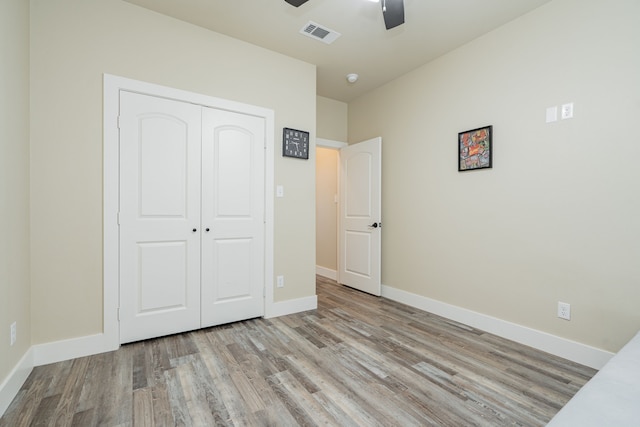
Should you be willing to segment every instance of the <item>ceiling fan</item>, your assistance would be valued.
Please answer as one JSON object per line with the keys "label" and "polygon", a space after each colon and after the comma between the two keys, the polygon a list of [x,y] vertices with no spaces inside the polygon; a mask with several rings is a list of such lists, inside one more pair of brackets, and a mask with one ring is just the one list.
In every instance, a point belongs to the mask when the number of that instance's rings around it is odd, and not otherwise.
{"label": "ceiling fan", "polygon": [[[404,0],[380,0],[382,8],[385,25],[387,30],[391,29],[404,23]],[[284,0],[288,3],[296,7],[298,7],[307,2],[309,0]]]}

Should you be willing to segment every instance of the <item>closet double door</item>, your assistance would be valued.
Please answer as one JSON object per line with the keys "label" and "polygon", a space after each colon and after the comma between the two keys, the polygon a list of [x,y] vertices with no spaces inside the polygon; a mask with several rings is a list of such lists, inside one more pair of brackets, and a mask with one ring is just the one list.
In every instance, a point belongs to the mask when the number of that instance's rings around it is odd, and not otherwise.
{"label": "closet double door", "polygon": [[264,193],[265,119],[246,114],[215,109],[188,103],[128,92],[120,92],[120,205],[118,218],[120,234],[120,342],[124,343],[262,316],[264,312]]}

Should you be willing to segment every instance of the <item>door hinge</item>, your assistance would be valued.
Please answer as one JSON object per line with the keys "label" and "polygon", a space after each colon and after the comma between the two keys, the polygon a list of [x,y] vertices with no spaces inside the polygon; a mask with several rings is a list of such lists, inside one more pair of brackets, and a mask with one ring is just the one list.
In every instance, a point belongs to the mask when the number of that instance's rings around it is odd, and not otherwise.
{"label": "door hinge", "polygon": [[117,126],[119,130],[121,127],[121,117],[120,114],[117,118]]}
{"label": "door hinge", "polygon": [[117,215],[117,225],[120,225],[120,212],[118,212]]}
{"label": "door hinge", "polygon": [[117,308],[117,320],[120,321],[120,308]]}

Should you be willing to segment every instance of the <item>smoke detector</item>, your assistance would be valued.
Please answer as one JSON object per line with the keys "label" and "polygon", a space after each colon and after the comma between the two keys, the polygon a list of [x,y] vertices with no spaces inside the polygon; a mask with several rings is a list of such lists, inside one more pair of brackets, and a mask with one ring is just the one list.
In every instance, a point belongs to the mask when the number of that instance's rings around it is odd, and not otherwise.
{"label": "smoke detector", "polygon": [[349,73],[351,74],[347,74],[346,78],[348,82],[353,84],[354,83],[358,80],[359,77],[358,74],[354,73]]}

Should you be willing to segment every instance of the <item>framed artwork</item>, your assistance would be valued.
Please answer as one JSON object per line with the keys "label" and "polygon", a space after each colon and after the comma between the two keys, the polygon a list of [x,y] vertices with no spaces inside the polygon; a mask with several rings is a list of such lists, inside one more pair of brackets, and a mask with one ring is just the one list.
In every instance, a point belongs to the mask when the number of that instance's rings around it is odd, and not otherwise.
{"label": "framed artwork", "polygon": [[487,168],[492,168],[492,154],[493,150],[492,143],[492,126],[487,126],[458,133],[458,171],[466,171]]}

